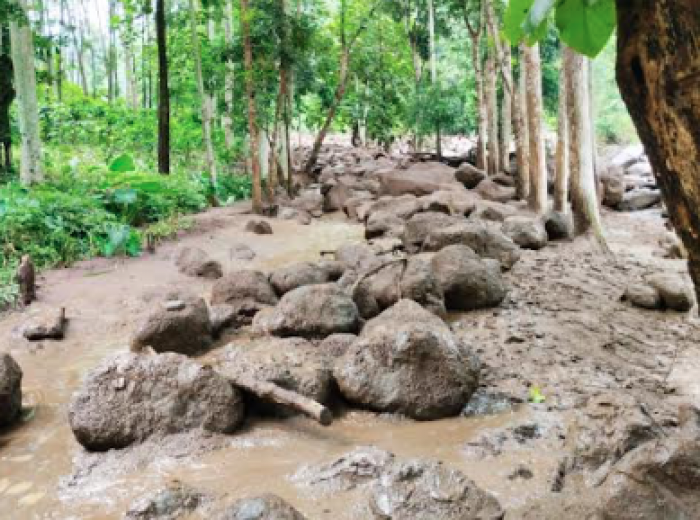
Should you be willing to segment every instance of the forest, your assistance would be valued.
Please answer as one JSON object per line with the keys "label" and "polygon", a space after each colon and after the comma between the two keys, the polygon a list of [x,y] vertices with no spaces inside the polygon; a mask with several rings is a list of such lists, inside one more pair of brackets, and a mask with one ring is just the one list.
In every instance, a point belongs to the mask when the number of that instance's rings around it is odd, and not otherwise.
{"label": "forest", "polygon": [[700,507],[700,406],[697,299],[700,294],[700,15],[696,0],[0,0],[0,459],[0,508],[9,518],[250,519],[638,519],[695,518]]}

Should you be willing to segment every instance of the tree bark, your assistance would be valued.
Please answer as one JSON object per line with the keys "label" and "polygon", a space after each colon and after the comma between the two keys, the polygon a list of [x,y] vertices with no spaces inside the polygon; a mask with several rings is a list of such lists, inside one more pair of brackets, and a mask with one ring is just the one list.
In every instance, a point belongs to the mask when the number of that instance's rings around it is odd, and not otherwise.
{"label": "tree bark", "polygon": [[511,143],[513,136],[513,114],[512,116],[514,91],[512,87],[513,83],[512,66],[512,53],[510,43],[506,41],[503,49],[502,68],[502,73],[504,76],[504,84],[512,85],[510,91],[504,87],[503,92],[503,99],[501,107],[501,141],[499,146],[501,154],[500,163],[503,170],[510,173],[510,157]]}
{"label": "tree bark", "polygon": [[559,79],[559,95],[557,137],[556,162],[556,167],[554,189],[554,210],[558,212],[568,213],[569,186],[569,138],[568,119],[567,112],[568,108],[567,99],[568,95],[567,82],[567,73],[566,60],[563,53]]}
{"label": "tree bark", "polygon": [[[37,93],[34,46],[32,31],[30,25],[21,25],[16,21],[12,21],[10,25],[11,53],[13,62],[15,83],[15,89],[17,93],[19,124],[21,143],[20,180],[25,185],[35,184],[43,181],[42,158]],[[19,6],[27,13],[27,0],[19,0]]]}
{"label": "tree bark", "polygon": [[698,0],[617,0],[618,32],[618,50],[617,73],[618,84],[657,177],[671,220],[689,254],[689,270],[700,299],[700,21]]}
{"label": "tree bark", "polygon": [[224,19],[225,42],[228,48],[227,53],[225,79],[225,90],[224,94],[225,112],[222,118],[226,148],[230,150],[234,145],[234,134],[233,123],[234,101],[235,75],[235,65],[234,60],[230,57],[233,45],[233,28],[234,24],[233,17],[233,4],[232,0],[226,0]]}
{"label": "tree bark", "polygon": [[547,179],[546,158],[542,124],[543,113],[541,67],[539,44],[530,47],[524,46],[526,85],[529,143],[530,182],[529,205],[530,209],[539,214],[546,212],[547,208]]}
{"label": "tree bark", "polygon": [[[529,138],[526,113],[525,80],[525,70],[523,65],[522,52],[521,54],[521,65],[519,73],[518,84],[513,84],[513,114],[516,146],[517,168],[518,172],[516,185],[518,198],[521,200],[528,200],[530,190],[529,171]],[[520,44],[521,50],[525,44]]]}
{"label": "tree bark", "polygon": [[[489,175],[495,175],[499,173],[500,169],[500,152],[499,147],[498,124],[497,81],[495,47],[490,44],[486,64],[486,96],[488,139],[488,153],[487,162]],[[492,39],[494,35],[490,33]]]}
{"label": "tree bark", "polygon": [[[159,74],[158,127],[158,158],[159,172],[163,174],[170,174],[170,97],[168,75],[167,40],[165,12],[165,0],[157,0],[155,16]],[[144,96],[144,104],[146,97]]]}
{"label": "tree bark", "polygon": [[592,149],[592,129],[590,119],[590,114],[586,58],[567,47],[564,50],[565,61],[567,96],[567,115],[569,131],[569,150],[572,197],[572,206],[576,234],[580,235],[591,230],[602,245],[606,247],[598,205]]}
{"label": "tree bark", "polygon": [[244,58],[246,74],[246,92],[248,104],[248,115],[249,137],[251,159],[253,192],[253,211],[256,213],[262,213],[262,197],[261,174],[260,163],[258,151],[258,142],[259,136],[257,124],[253,63],[252,45],[250,34],[250,15],[248,7],[248,0],[241,0],[240,14],[241,22],[241,32],[243,37],[244,47]]}
{"label": "tree bark", "polygon": [[477,168],[485,171],[487,167],[486,160],[487,152],[486,148],[487,138],[487,113],[486,100],[484,92],[484,70],[481,58],[480,50],[481,38],[486,21],[486,2],[481,0],[480,5],[478,26],[474,27],[469,20],[469,12],[468,8],[469,0],[465,0],[464,9],[463,11],[465,22],[471,41],[472,65],[474,70],[475,80],[475,87],[477,98],[477,151],[476,158]]}

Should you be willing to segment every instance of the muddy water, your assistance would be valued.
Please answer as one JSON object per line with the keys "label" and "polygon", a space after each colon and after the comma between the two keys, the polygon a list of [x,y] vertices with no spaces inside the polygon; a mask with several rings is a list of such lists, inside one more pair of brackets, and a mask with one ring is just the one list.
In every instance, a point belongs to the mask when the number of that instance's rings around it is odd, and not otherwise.
{"label": "muddy water", "polygon": [[[424,457],[438,459],[456,467],[499,496],[505,505],[517,506],[522,499],[544,488],[556,460],[555,452],[545,456],[523,449],[492,460],[468,457],[463,445],[486,429],[499,428],[527,421],[531,412],[526,408],[487,418],[460,418],[421,424],[352,411],[327,429],[301,417],[280,421],[253,421],[244,431],[231,437],[223,449],[180,460],[159,458],[142,467],[130,467],[121,472],[85,478],[81,487],[67,491],[66,480],[73,471],[73,460],[82,453],[67,425],[67,403],[87,371],[109,354],[126,348],[129,334],[154,297],[171,288],[186,286],[206,295],[209,282],[187,279],[177,273],[169,258],[176,246],[167,244],[157,254],[129,261],[95,260],[70,269],[46,273],[40,299],[32,313],[65,306],[71,320],[68,337],[64,342],[30,345],[18,337],[17,327],[27,319],[27,314],[13,314],[0,319],[0,351],[10,351],[24,369],[24,421],[14,429],[0,433],[0,519],[120,518],[130,501],[174,477],[204,490],[239,497],[271,491],[288,499],[311,518],[358,518],[355,495],[321,496],[294,483],[291,477],[305,465],[323,463],[360,445],[376,445],[403,457]],[[201,223],[208,231],[183,238],[179,244],[202,247],[229,269],[247,267],[268,268],[296,261],[318,259],[318,253],[361,238],[361,228],[336,221],[305,227],[286,222],[273,222],[275,234],[269,237],[252,236],[241,231],[247,219],[228,209],[210,213]],[[259,255],[252,263],[231,260],[228,249],[235,242],[247,242]],[[535,472],[534,479],[510,481],[506,476],[522,462]]]}

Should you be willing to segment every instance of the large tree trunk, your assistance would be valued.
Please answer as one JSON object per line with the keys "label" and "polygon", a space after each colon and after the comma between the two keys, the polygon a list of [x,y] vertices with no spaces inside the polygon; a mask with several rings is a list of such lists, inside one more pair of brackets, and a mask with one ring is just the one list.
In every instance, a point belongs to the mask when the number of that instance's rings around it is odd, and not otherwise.
{"label": "large tree trunk", "polygon": [[556,167],[554,187],[554,210],[560,212],[564,213],[568,212],[569,185],[569,138],[567,110],[567,70],[564,61],[560,69],[559,82],[559,96],[557,138],[556,161]]}
{"label": "large tree trunk", "polygon": [[527,124],[526,91],[525,70],[523,64],[522,50],[525,44],[520,44],[520,61],[521,65],[517,85],[513,84],[513,110],[518,173],[516,187],[519,200],[528,200],[530,188],[529,173],[529,136]]}
{"label": "large tree trunk", "polygon": [[222,118],[226,148],[230,150],[234,145],[233,115],[234,111],[235,64],[233,59],[230,57],[233,45],[233,4],[232,0],[226,0],[224,19],[225,42],[228,48],[227,53],[225,80],[225,90],[224,94],[225,108],[225,112]]}
{"label": "large tree trunk", "polygon": [[[501,155],[500,162],[502,170],[510,172],[510,158],[511,142],[513,135],[513,128],[512,103],[514,94],[504,87],[503,92],[503,99],[501,109],[501,138],[500,149]],[[512,53],[509,41],[505,41],[503,46],[502,71],[504,78],[504,83],[510,84],[510,89],[513,90],[512,59]]]}
{"label": "large tree trunk", "polygon": [[[157,0],[155,16],[159,74],[158,127],[158,162],[159,172],[163,174],[170,174],[170,95],[168,81],[168,69],[167,46],[166,24],[165,13],[165,0]],[[146,101],[146,97],[144,94],[144,104]]]}
{"label": "large tree trunk", "polygon": [[618,84],[656,174],[672,222],[689,253],[689,270],[700,298],[700,21],[698,0],[617,0],[618,32],[618,53],[617,72]]}
{"label": "large tree trunk", "polygon": [[495,54],[495,46],[489,46],[488,55],[486,63],[486,98],[487,116],[488,138],[488,175],[496,175],[500,170],[499,161],[500,157],[499,144],[498,125],[497,80],[497,73],[496,69],[497,61]]}
{"label": "large tree trunk", "polygon": [[524,45],[526,83],[527,113],[529,140],[530,186],[529,203],[530,209],[541,214],[547,210],[547,178],[546,157],[542,122],[543,114],[541,66],[539,44],[529,47]]}
{"label": "large tree trunk", "polygon": [[[37,94],[34,47],[31,27],[25,24],[21,25],[16,21],[12,21],[10,25],[12,59],[14,68],[15,87],[18,103],[19,124],[21,139],[21,152],[20,179],[23,184],[29,185],[43,181],[43,174],[41,158],[41,146]],[[27,0],[20,0],[19,6],[27,12]]]}
{"label": "large tree trunk", "polygon": [[212,134],[213,102],[212,98],[205,88],[203,73],[200,40],[198,30],[199,23],[198,16],[197,0],[189,0],[190,13],[191,37],[194,56],[197,86],[201,104],[203,140],[205,148],[207,169],[213,181],[216,182],[217,174],[217,167],[213,143]]}
{"label": "large tree trunk", "polygon": [[258,142],[259,136],[257,124],[253,63],[252,45],[250,34],[250,26],[248,6],[248,0],[241,0],[241,10],[240,14],[241,24],[241,32],[243,37],[244,49],[244,58],[246,74],[246,92],[248,103],[248,118],[250,151],[251,157],[253,193],[253,211],[257,213],[262,213],[262,193],[260,163],[258,151]]}
{"label": "large tree trunk", "polygon": [[605,246],[602,224],[598,205],[592,149],[592,130],[590,118],[590,114],[587,73],[588,68],[585,57],[566,47],[564,51],[564,62],[567,92],[567,115],[569,130],[569,150],[572,196],[572,205],[576,235],[579,235],[591,230],[602,245]]}

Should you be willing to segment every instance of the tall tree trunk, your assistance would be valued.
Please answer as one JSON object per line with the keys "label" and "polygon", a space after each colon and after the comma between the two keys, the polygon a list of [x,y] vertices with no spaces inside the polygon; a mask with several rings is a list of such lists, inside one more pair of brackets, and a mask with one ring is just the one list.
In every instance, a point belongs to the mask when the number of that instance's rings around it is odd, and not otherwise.
{"label": "tall tree trunk", "polygon": [[[20,176],[21,182],[25,185],[31,185],[43,181],[42,157],[37,96],[37,90],[33,36],[31,27],[25,24],[21,25],[16,21],[11,21],[10,27],[12,59],[14,68],[15,88],[17,93],[21,150]],[[27,13],[27,0],[19,0],[19,7]]]}
{"label": "tall tree trunk", "polygon": [[595,182],[592,148],[592,133],[589,102],[586,58],[567,47],[564,49],[567,93],[567,116],[569,128],[572,200],[572,205],[575,227],[575,232],[579,235],[591,230],[602,245],[606,247],[600,215]]}
{"label": "tall tree trunk", "polygon": [[565,65],[565,56],[563,53],[559,79],[559,95],[557,137],[556,162],[556,168],[554,188],[554,210],[559,212],[568,213],[569,183],[569,138],[568,117],[567,113],[568,107],[567,68]]}
{"label": "tall tree trunk", "polygon": [[655,172],[672,222],[689,254],[689,270],[700,300],[700,22],[697,0],[617,0],[618,32],[618,51],[617,72],[618,84]]}
{"label": "tall tree trunk", "polygon": [[547,211],[547,175],[546,158],[543,131],[543,114],[541,64],[539,47],[536,43],[533,47],[524,46],[525,65],[529,144],[530,182],[529,207],[535,212],[541,214]]}
{"label": "tall tree trunk", "polygon": [[[438,84],[437,61],[436,41],[435,22],[435,12],[433,0],[428,0],[429,32],[429,45],[430,61],[431,83],[433,87],[433,94],[435,94]],[[436,152],[438,160],[441,160],[442,156],[441,134],[439,116],[437,117],[435,123]]]}
{"label": "tall tree trunk", "polygon": [[257,213],[262,213],[262,194],[260,164],[257,146],[259,137],[256,116],[256,105],[254,79],[252,46],[250,34],[250,14],[248,8],[248,0],[241,0],[240,14],[241,22],[241,31],[244,43],[244,58],[246,73],[246,92],[248,103],[248,113],[249,135],[252,170],[253,195],[253,211]]}
{"label": "tall tree trunk", "polygon": [[487,163],[486,159],[487,155],[487,114],[486,97],[484,91],[484,69],[480,54],[481,39],[486,21],[486,1],[480,1],[479,18],[476,28],[472,25],[469,19],[469,1],[465,0],[463,11],[465,23],[470,36],[471,42],[472,64],[474,70],[475,82],[475,87],[477,98],[477,142],[476,159],[477,167],[482,170],[487,170]]}
{"label": "tall tree trunk", "polygon": [[108,89],[108,102],[111,103],[116,99],[116,86],[114,70],[116,65],[115,48],[115,31],[112,22],[115,16],[115,0],[108,0],[108,18],[107,27],[108,31],[107,46],[107,52],[105,58],[105,62],[107,75]]}
{"label": "tall tree trunk", "polygon": [[158,74],[159,84],[158,115],[158,158],[159,172],[163,174],[170,174],[170,97],[168,75],[167,40],[167,31],[165,13],[165,0],[157,0],[155,16],[159,72]]}
{"label": "tall tree trunk", "polygon": [[200,38],[198,32],[198,13],[197,0],[189,0],[190,14],[191,36],[194,56],[197,86],[201,104],[203,139],[206,156],[207,169],[213,181],[216,182],[217,174],[217,168],[212,136],[212,98],[205,89],[202,64]]}
{"label": "tall tree trunk", "polygon": [[234,33],[233,4],[233,0],[226,0],[224,19],[225,40],[227,48],[227,58],[226,63],[224,95],[225,107],[225,112],[222,119],[226,148],[230,150],[234,145],[233,115],[234,111],[235,66],[235,62],[231,57]]}
{"label": "tall tree trunk", "polygon": [[[526,87],[524,62],[521,53],[519,77],[517,85],[513,84],[513,111],[516,145],[517,167],[518,171],[517,182],[517,192],[519,200],[528,200],[530,190],[529,169],[529,136],[527,124]],[[524,44],[520,44],[520,49],[524,48]]]}
{"label": "tall tree trunk", "polygon": [[496,175],[500,170],[499,161],[500,157],[498,133],[498,118],[497,113],[498,109],[497,98],[497,81],[495,49],[493,45],[489,46],[488,55],[486,62],[486,99],[487,115],[488,137],[488,175]]}
{"label": "tall tree trunk", "polygon": [[513,93],[512,56],[510,44],[506,41],[503,47],[503,57],[502,72],[505,77],[503,82],[511,86],[510,91],[504,87],[503,92],[503,99],[501,109],[501,139],[499,147],[501,154],[500,162],[501,168],[505,171],[510,172],[510,158],[511,142],[513,135],[513,128],[512,123],[513,119],[512,110]]}

